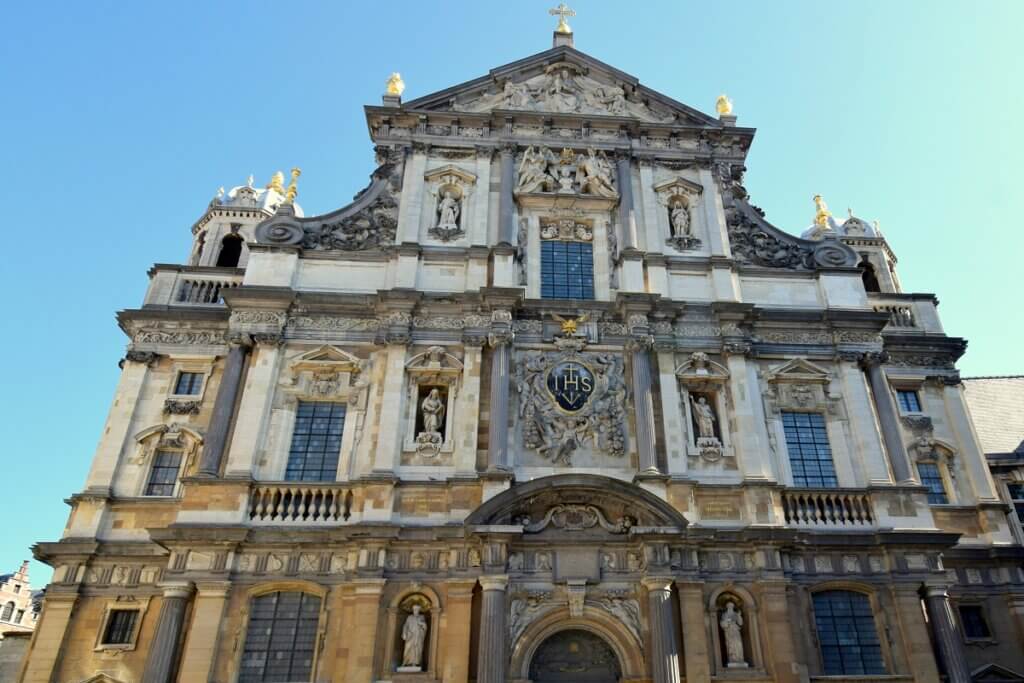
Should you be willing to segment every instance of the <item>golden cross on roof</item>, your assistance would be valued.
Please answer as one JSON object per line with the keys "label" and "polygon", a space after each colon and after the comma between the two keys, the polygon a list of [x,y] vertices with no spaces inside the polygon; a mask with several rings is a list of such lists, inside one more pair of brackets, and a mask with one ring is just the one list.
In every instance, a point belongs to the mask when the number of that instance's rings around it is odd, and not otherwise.
{"label": "golden cross on roof", "polygon": [[571,34],[572,30],[566,21],[566,16],[576,16],[576,12],[570,8],[563,2],[557,7],[549,10],[549,14],[553,16],[559,16],[559,22],[555,32],[562,34]]}

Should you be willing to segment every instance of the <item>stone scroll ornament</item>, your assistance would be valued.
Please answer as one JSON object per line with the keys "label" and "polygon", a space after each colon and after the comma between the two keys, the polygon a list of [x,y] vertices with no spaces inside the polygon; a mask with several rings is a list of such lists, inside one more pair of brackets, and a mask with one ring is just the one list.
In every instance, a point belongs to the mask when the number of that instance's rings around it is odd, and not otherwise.
{"label": "stone scroll ornament", "polygon": [[517,365],[515,380],[519,396],[518,415],[523,444],[555,464],[570,466],[573,452],[586,443],[592,444],[595,449],[620,458],[626,455],[626,388],[623,379],[623,360],[614,354],[602,353],[584,353],[569,348],[555,352],[527,352]]}
{"label": "stone scroll ornament", "polygon": [[257,243],[297,246],[307,250],[336,251],[362,251],[388,248],[394,244],[397,232],[402,169],[401,152],[379,149],[378,154],[381,164],[371,176],[371,184],[357,195],[354,201],[346,207],[325,215],[310,218],[296,216],[292,204],[282,204],[274,215],[257,226],[255,232]]}

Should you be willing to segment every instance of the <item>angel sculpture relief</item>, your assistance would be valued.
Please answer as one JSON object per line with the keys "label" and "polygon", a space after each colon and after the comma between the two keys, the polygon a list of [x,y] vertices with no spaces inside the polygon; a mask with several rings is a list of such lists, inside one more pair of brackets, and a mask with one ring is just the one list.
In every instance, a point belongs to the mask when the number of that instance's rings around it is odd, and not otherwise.
{"label": "angel sculpture relief", "polygon": [[552,314],[552,317],[561,324],[561,330],[563,335],[568,336],[575,336],[578,332],[578,326],[587,322],[590,317],[590,313],[586,313],[574,319],[570,318],[565,318],[557,314]]}
{"label": "angel sculpture relief", "polygon": [[545,148],[538,150],[531,146],[525,150],[518,173],[517,191],[527,193],[548,190],[554,182],[554,178],[546,171],[550,161],[551,152]]}

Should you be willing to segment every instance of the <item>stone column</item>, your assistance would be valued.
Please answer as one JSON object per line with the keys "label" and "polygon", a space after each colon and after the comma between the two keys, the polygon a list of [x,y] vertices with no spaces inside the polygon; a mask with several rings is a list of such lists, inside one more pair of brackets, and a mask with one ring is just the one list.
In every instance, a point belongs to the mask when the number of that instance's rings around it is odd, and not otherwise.
{"label": "stone column", "polygon": [[685,635],[684,658],[686,681],[709,681],[711,677],[711,655],[705,618],[705,603],[702,583],[676,582],[676,586],[679,593],[682,629]]}
{"label": "stone column", "polygon": [[221,378],[202,452],[198,476],[209,477],[219,477],[222,462],[226,452],[232,424],[232,418],[241,383],[246,358],[250,348],[247,344],[233,343],[230,348]]}
{"label": "stone column", "polygon": [[506,589],[509,578],[503,574],[479,577],[483,595],[483,600],[478,641],[478,657],[477,683],[505,683],[507,633],[506,626]]}
{"label": "stone column", "polygon": [[35,629],[29,650],[25,656],[18,681],[25,683],[49,683],[55,679],[58,659],[61,654],[71,617],[78,598],[77,587],[66,587],[52,584],[45,594],[43,610]]}
{"label": "stone column", "polygon": [[677,636],[671,598],[672,579],[648,577],[642,581],[648,593],[648,610],[650,622],[651,644],[650,649],[652,679],[653,683],[681,683]]}
{"label": "stone column", "polygon": [[406,330],[388,331],[385,338],[387,345],[384,355],[386,365],[384,373],[384,385],[381,397],[382,404],[378,416],[378,437],[377,450],[374,456],[373,474],[391,474],[399,461],[405,435],[405,424],[403,418],[406,402],[406,393],[405,380],[408,345],[411,340],[411,333]]}
{"label": "stone column", "polygon": [[903,439],[896,407],[887,379],[881,365],[886,357],[881,353],[866,353],[862,360],[862,365],[867,373],[873,399],[894,478],[896,482],[913,481],[909,457]]}
{"label": "stone column", "polygon": [[441,640],[444,648],[441,671],[441,680],[445,683],[467,683],[469,679],[469,664],[471,641],[471,622],[473,589],[476,581],[452,580],[447,583],[447,594],[448,602],[445,614]]}
{"label": "stone column", "polygon": [[861,358],[860,352],[840,351],[837,365],[849,419],[849,424],[855,450],[860,456],[868,484],[891,484],[889,469],[884,454],[884,446],[877,428],[871,405],[871,399],[864,373],[855,365]]}
{"label": "stone column", "polygon": [[502,470],[511,467],[508,461],[509,403],[511,363],[511,348],[513,337],[511,326],[511,314],[506,310],[492,312],[492,327],[488,339],[488,343],[492,350],[491,359],[491,375],[489,399],[488,464],[488,470]]}
{"label": "stone column", "polygon": [[[730,435],[744,479],[768,481],[777,480],[771,453],[770,438],[767,430],[755,364],[748,364],[746,358],[751,349],[749,344],[742,342],[725,343],[724,351],[726,365],[729,371],[729,384],[732,394],[735,429]],[[729,429],[730,420],[720,415],[719,428],[724,432]]]}
{"label": "stone column", "polygon": [[954,617],[946,587],[927,587],[926,606],[932,623],[935,642],[946,671],[948,683],[970,683],[972,679],[963,644],[963,639],[957,622]]}
{"label": "stone column", "polygon": [[685,411],[680,401],[680,388],[675,372],[676,363],[674,343],[667,344],[663,347],[659,346],[660,342],[656,342],[660,395],[662,410],[668,475],[681,475],[686,473],[688,469],[687,439],[688,427],[685,423]]}
{"label": "stone column", "polygon": [[204,683],[210,680],[219,640],[220,625],[231,582],[220,581],[198,583],[195,603],[182,655],[179,680],[197,683]]}
{"label": "stone column", "polygon": [[915,680],[922,682],[940,680],[927,623],[921,609],[921,600],[918,589],[919,584],[898,584],[893,587],[893,592],[903,646],[909,670],[913,672]]}
{"label": "stone column", "polygon": [[163,585],[163,598],[157,623],[147,657],[141,683],[172,683],[175,679],[182,633],[186,611],[192,594],[192,586],[188,583]]}
{"label": "stone column", "polygon": [[655,442],[656,429],[654,415],[650,351],[654,340],[648,336],[637,336],[627,341],[626,348],[630,352],[631,366],[631,381],[635,415],[637,448],[639,456],[639,469],[641,473],[659,474]]}
{"label": "stone column", "polygon": [[974,495],[979,503],[999,502],[999,496],[991,472],[987,466],[986,457],[982,450],[963,395],[963,388],[958,376],[937,378],[943,388],[943,395],[950,425],[957,438],[960,453],[958,458],[964,465],[969,478]]}
{"label": "stone column", "polygon": [[[514,166],[515,145],[510,143],[502,146],[500,154],[501,160],[499,203],[499,209],[498,244],[510,245],[514,243],[515,230],[514,219],[514,203],[513,190],[516,181]],[[487,192],[489,188],[483,187],[481,192]]]}
{"label": "stone column", "polygon": [[478,440],[478,423],[479,419],[482,354],[482,345],[487,341],[482,334],[463,333],[463,348],[464,346],[462,385],[456,400],[456,425],[454,463],[457,475],[475,477]]}
{"label": "stone column", "polygon": [[134,412],[146,383],[149,368],[160,358],[157,353],[130,350],[121,365],[122,371],[111,408],[86,483],[86,492],[110,495],[114,477],[122,451],[133,430],[130,429]]}
{"label": "stone column", "polygon": [[617,157],[616,164],[618,189],[620,194],[619,209],[619,222],[622,230],[623,250],[638,250],[638,240],[634,209],[632,186],[631,160],[628,153],[620,153]]}

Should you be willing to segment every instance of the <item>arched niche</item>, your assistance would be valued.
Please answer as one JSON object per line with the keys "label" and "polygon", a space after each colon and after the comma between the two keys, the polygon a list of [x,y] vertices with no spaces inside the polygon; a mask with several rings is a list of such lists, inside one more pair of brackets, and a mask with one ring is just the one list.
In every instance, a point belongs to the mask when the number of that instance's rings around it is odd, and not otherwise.
{"label": "arched niche", "polygon": [[[763,670],[763,663],[759,629],[760,619],[756,603],[750,592],[740,586],[729,584],[717,589],[710,594],[707,605],[708,615],[708,628],[713,655],[714,671],[721,673],[728,671],[747,670]],[[743,622],[742,631],[742,638],[745,662],[749,667],[728,667],[727,652],[721,620],[729,602],[734,603],[735,609],[741,614]]]}
{"label": "arched niche", "polygon": [[572,617],[567,606],[559,606],[545,612],[526,627],[516,641],[511,644],[511,656],[508,683],[525,683],[531,680],[531,665],[536,655],[548,639],[559,633],[569,631],[582,631],[597,637],[606,644],[617,659],[621,675],[620,680],[624,682],[646,680],[646,669],[643,657],[644,647],[620,620],[602,609],[587,604],[579,617]]}
{"label": "arched niche", "polygon": [[389,677],[393,672],[420,673],[403,667],[403,659],[405,642],[402,635],[407,620],[417,606],[426,624],[426,633],[423,646],[420,671],[433,681],[437,676],[437,663],[438,641],[442,611],[442,605],[437,593],[427,586],[417,585],[397,593],[388,604],[384,661]]}

